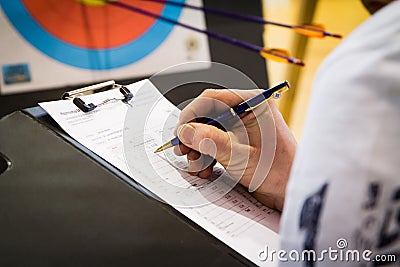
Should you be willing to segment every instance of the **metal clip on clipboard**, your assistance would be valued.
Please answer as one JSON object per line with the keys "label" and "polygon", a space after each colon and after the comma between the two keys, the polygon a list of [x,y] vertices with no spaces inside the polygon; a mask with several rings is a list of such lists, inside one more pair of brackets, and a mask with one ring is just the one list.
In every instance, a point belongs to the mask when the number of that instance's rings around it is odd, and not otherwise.
{"label": "metal clip on clipboard", "polygon": [[[129,104],[129,101],[133,98],[133,94],[129,90],[129,89],[122,85],[116,84],[114,80],[110,80],[102,83],[92,85],[74,90],[66,92],[62,95],[62,99],[72,99],[74,104],[82,111],[86,113],[92,111],[98,107],[114,101],[121,101],[126,104]],[[81,96],[88,95],[108,90],[118,88],[123,97],[121,98],[114,98],[106,99],[98,104],[89,103],[89,104],[85,103],[80,97]]]}

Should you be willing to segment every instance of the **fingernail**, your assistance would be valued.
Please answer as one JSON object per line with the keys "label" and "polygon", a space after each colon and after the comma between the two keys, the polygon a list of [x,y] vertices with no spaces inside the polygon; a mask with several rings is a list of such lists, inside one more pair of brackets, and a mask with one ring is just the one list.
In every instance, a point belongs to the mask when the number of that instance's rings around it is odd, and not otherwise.
{"label": "fingernail", "polygon": [[184,124],[180,126],[177,131],[178,135],[178,137],[182,143],[183,143],[186,145],[192,145],[194,133],[195,133],[195,129],[189,124]]}

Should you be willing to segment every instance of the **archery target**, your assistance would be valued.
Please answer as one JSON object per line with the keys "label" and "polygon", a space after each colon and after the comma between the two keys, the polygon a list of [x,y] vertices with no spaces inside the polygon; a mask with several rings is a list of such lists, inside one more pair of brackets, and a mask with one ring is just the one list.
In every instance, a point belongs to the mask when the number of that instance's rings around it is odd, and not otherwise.
{"label": "archery target", "polygon": [[[0,15],[0,29],[3,38],[0,42],[1,54],[0,63],[2,67],[2,76],[1,93],[9,93],[98,81],[109,79],[118,79],[148,76],[169,66],[195,60],[210,61],[207,37],[201,35],[168,23],[111,5],[104,4],[100,1],[95,1],[59,0],[0,0],[2,11]],[[123,0],[122,2],[162,16],[201,28],[205,28],[204,16],[201,12],[189,10],[169,5],[139,0]],[[191,4],[201,5],[200,1],[194,0]]]}

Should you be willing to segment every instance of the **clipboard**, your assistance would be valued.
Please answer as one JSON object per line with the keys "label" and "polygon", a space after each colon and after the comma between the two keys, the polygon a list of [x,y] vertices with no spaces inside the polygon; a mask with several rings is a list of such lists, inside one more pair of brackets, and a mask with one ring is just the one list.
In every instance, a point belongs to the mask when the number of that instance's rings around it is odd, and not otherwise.
{"label": "clipboard", "polygon": [[[177,266],[244,266],[254,266],[249,261],[184,217],[170,207],[148,196],[146,191],[138,185],[130,184],[135,190],[118,179],[125,179],[120,172],[74,141],[58,128],[43,109],[37,107],[18,112],[0,120],[0,140],[9,139],[8,143],[0,142],[0,150],[12,164],[0,177],[0,212],[8,219],[0,220],[0,233],[2,237],[0,244],[1,265],[8,266],[111,266],[125,266],[130,265],[155,266],[167,263]],[[70,164],[56,164],[54,158],[61,158],[60,154],[66,154]],[[31,148],[24,153],[19,153],[17,148],[22,144]],[[36,169],[39,162],[49,167]],[[200,252],[202,257],[198,258]]]}
{"label": "clipboard", "polygon": [[[229,201],[216,202],[210,201],[207,207],[214,210],[216,214],[223,214],[223,217],[205,215],[196,210],[199,206],[194,206],[189,209],[182,208],[179,204],[175,206],[174,197],[180,196],[178,191],[174,196],[168,195],[170,191],[164,185],[165,179],[152,178],[157,177],[151,170],[146,170],[146,161],[139,146],[145,142],[147,149],[152,150],[159,141],[159,133],[164,119],[168,117],[172,110],[177,109],[166,99],[162,97],[157,106],[157,115],[150,120],[155,126],[151,128],[152,132],[142,136],[141,127],[137,127],[137,120],[131,118],[136,124],[129,126],[125,126],[126,112],[131,109],[123,103],[116,103],[109,108],[102,108],[92,114],[87,114],[77,108],[72,99],[68,101],[53,101],[45,103],[40,103],[68,134],[79,142],[93,152],[128,175],[123,177],[128,184],[137,181],[165,201],[171,209],[175,209],[185,216],[185,221],[193,222],[234,250],[254,263],[259,262],[254,251],[263,246],[266,239],[272,247],[278,247],[278,234],[280,214],[263,205],[246,192],[244,188],[238,185],[223,196],[221,192],[225,187],[221,184],[211,185],[207,182],[210,186],[211,193],[207,191],[207,196],[224,197]],[[154,103],[148,100],[160,99],[162,95],[159,89],[149,80],[145,80],[126,86],[138,97],[135,106],[144,111],[142,103]],[[157,155],[150,154],[149,161],[153,160],[157,167],[170,174],[166,179],[181,181],[187,178],[201,187],[203,182],[195,181],[199,177],[183,177],[181,173],[164,159],[159,159]],[[127,150],[137,154],[128,154],[128,159],[134,159],[133,166],[129,171],[126,159],[121,157],[123,143],[121,132],[124,128],[130,131],[129,136],[133,139],[128,139],[129,149]],[[108,97],[117,98],[120,91],[114,89],[109,92],[102,92],[87,98],[86,100],[104,102],[103,99]],[[248,236],[253,237],[251,242],[247,247],[242,241],[247,240]],[[247,210],[243,213],[234,209],[236,205]],[[224,227],[216,227],[220,220],[227,225]],[[253,222],[253,218],[258,218],[249,226],[249,219]],[[87,90],[77,89],[81,93]],[[146,93],[141,94],[139,89]],[[229,211],[234,210],[234,215]],[[111,134],[103,134],[107,131]],[[271,264],[261,264],[267,266]],[[100,86],[95,85],[91,88]]]}
{"label": "clipboard", "polygon": [[[240,265],[253,266],[255,264],[240,254],[195,223],[169,205],[160,202],[159,197],[146,188],[119,169],[77,141],[66,133],[45,110],[40,107],[34,107],[23,111],[43,124],[58,136],[68,143],[82,152],[90,159],[105,168],[127,184],[135,189],[152,201],[156,205],[160,205],[180,221],[182,221],[196,232],[199,232],[203,235],[215,246],[220,250],[225,252],[230,260],[236,262],[233,266],[239,263]],[[121,87],[113,83],[115,81],[106,81],[108,82],[101,83],[67,92],[64,93],[62,98],[66,98],[70,100],[78,107],[81,112],[90,113],[91,111],[86,112],[80,109],[74,100],[78,99],[82,96],[94,94]],[[124,101],[124,95],[120,89],[121,97],[115,101]],[[108,103],[107,98],[100,103]],[[100,105],[92,104],[98,106]]]}

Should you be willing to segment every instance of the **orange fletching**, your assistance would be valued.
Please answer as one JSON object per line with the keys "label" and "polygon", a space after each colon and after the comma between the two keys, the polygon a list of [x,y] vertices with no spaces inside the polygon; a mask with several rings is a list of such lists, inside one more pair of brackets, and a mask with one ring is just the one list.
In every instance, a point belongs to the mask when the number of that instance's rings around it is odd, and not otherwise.
{"label": "orange fletching", "polygon": [[282,62],[291,63],[287,60],[290,56],[290,55],[288,51],[283,49],[278,49],[274,48],[272,49],[265,49],[260,51],[260,55],[267,59],[273,60],[278,62]]}
{"label": "orange fletching", "polygon": [[312,37],[323,38],[326,36],[325,31],[325,27],[322,25],[318,25],[314,24],[316,25],[303,25],[293,26],[293,29],[298,33],[307,36]]}

